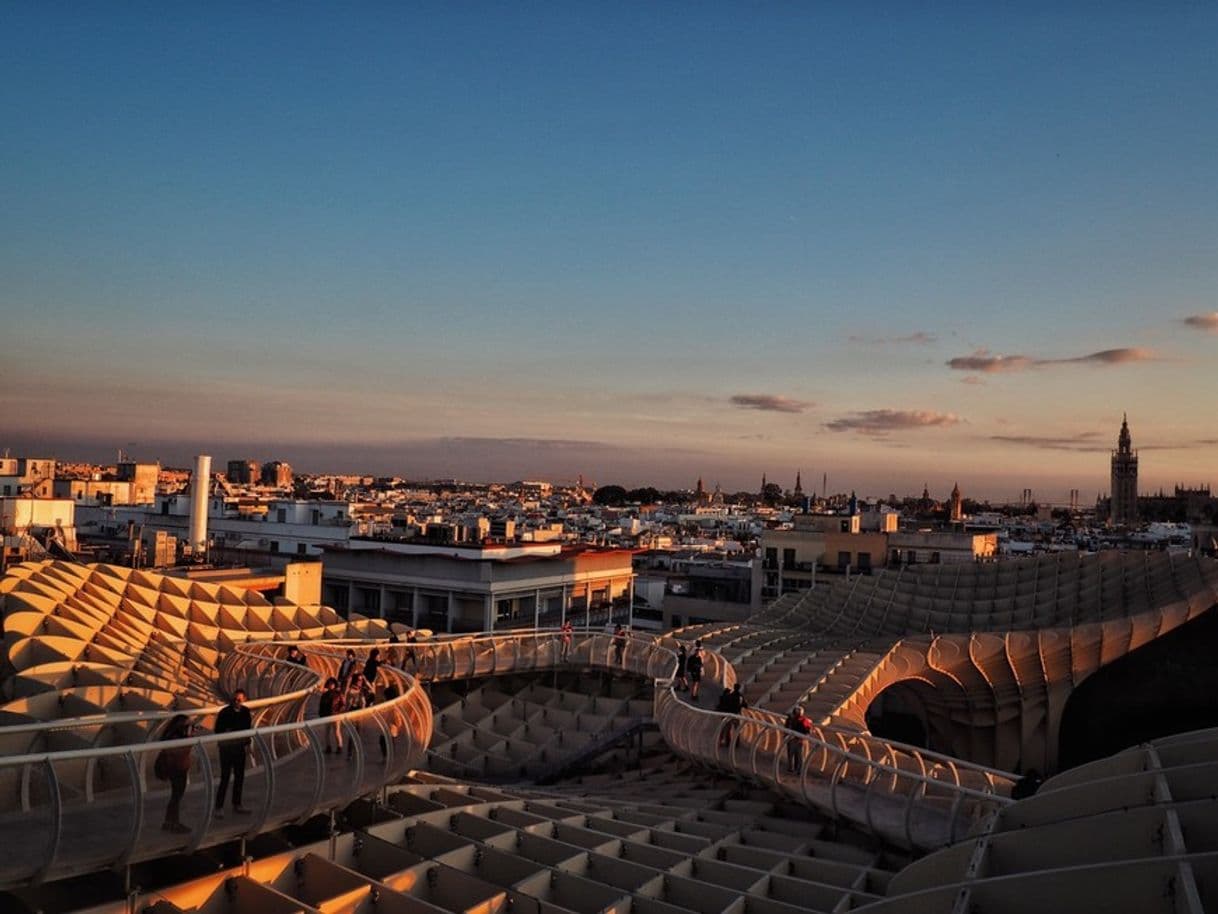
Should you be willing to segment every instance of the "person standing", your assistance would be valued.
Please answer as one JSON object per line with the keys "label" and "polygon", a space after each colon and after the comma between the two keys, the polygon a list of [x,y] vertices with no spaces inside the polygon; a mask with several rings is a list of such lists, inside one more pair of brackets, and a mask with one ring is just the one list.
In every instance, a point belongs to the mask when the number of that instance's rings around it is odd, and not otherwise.
{"label": "person standing", "polygon": [[687,677],[687,668],[688,654],[685,646],[683,643],[678,646],[677,658],[676,679],[676,687],[677,691],[688,691],[689,687],[689,683]]}
{"label": "person standing", "polygon": [[[344,711],[344,696],[335,677],[330,677],[326,681],[319,703],[319,716],[324,717],[334,716]],[[343,747],[341,722],[335,720],[332,724],[327,724],[325,728],[326,735],[324,753],[341,752]],[[332,748],[331,743],[332,739],[336,747]]]}
{"label": "person standing", "polygon": [[378,648],[373,648],[370,652],[363,668],[363,677],[369,690],[375,691],[380,663],[380,652]]}
{"label": "person standing", "polygon": [[562,623],[561,630],[560,661],[564,662],[568,659],[573,639],[573,626],[570,620],[568,619]]}
{"label": "person standing", "polygon": [[[166,809],[162,830],[177,834],[189,833],[191,829],[180,821],[180,805],[185,792],[192,759],[193,747],[189,746],[162,749],[158,755],[154,766],[157,775],[170,783],[170,798]],[[177,714],[170,720],[162,737],[163,741],[179,740],[190,737],[194,728],[186,714]]]}
{"label": "person standing", "polygon": [[687,658],[686,666],[689,682],[689,692],[691,701],[698,702],[700,686],[704,667],[703,651],[700,640],[695,642],[694,648]]}
{"label": "person standing", "polygon": [[[251,740],[249,736],[222,741],[219,745],[220,781],[215,802],[215,816],[222,819],[225,799],[231,777],[233,789],[232,793],[233,813],[242,815],[250,812],[242,804],[243,787],[247,753]],[[233,694],[229,704],[218,713],[214,730],[216,734],[253,730],[251,713],[245,705],[246,695],[244,689],[236,689]]]}
{"label": "person standing", "polygon": [[[368,707],[368,692],[361,673],[356,672],[351,677],[343,699],[345,711],[354,711]],[[361,729],[358,720],[351,720],[352,736],[347,745],[347,755],[349,759],[353,757],[355,740],[360,737]]]}
{"label": "person standing", "polygon": [[612,638],[614,654],[614,664],[621,667],[624,663],[624,653],[627,642],[627,635],[623,625],[617,625]]}
{"label": "person standing", "polygon": [[346,652],[346,656],[340,665],[337,678],[341,689],[346,689],[350,678],[357,668],[357,663],[355,651],[349,648]]}
{"label": "person standing", "polygon": [[807,717],[803,706],[794,706],[783,725],[797,735],[787,740],[787,768],[789,773],[796,774],[802,769],[804,756],[804,741],[802,737],[811,733],[812,727],[812,721]]}

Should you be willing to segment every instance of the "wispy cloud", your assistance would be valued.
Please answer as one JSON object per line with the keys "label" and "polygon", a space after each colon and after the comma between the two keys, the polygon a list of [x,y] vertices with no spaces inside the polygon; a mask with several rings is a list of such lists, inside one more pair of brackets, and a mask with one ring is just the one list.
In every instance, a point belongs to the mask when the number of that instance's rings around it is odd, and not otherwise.
{"label": "wispy cloud", "polygon": [[1020,435],[991,435],[988,440],[1004,444],[1036,448],[1046,450],[1080,452],[1103,452],[1110,449],[1110,445],[1104,442],[1099,432],[1084,432],[1075,435],[1058,437],[1050,436]]}
{"label": "wispy cloud", "polygon": [[967,385],[986,385],[985,379],[978,375],[968,375],[960,379],[960,382]]}
{"label": "wispy cloud", "polygon": [[892,432],[912,430],[931,427],[950,427],[958,424],[963,420],[954,414],[919,410],[904,410],[880,409],[857,412],[833,419],[824,424],[826,429],[836,432],[854,431],[866,435],[882,436]]}
{"label": "wispy cloud", "polygon": [[[1089,431],[1069,436],[1003,435],[990,435],[987,440],[1007,445],[1029,447],[1044,450],[1086,453],[1106,453],[1116,445],[1116,435]],[[1187,450],[1213,446],[1215,439],[1198,438],[1189,440],[1137,442],[1137,449],[1143,451],[1168,451]]]}
{"label": "wispy cloud", "polygon": [[936,335],[923,331],[919,331],[905,335],[890,337],[874,337],[859,335],[852,335],[848,338],[850,342],[855,343],[874,345],[903,344],[927,345],[937,341]]}
{"label": "wispy cloud", "polygon": [[1218,310],[1207,314],[1203,314],[1191,315],[1182,319],[1182,323],[1192,328],[1205,331],[1218,332]]}
{"label": "wispy cloud", "polygon": [[730,402],[738,408],[788,413],[801,413],[815,404],[811,402],[794,399],[779,395],[763,394],[739,394],[731,397]]}
{"label": "wispy cloud", "polygon": [[1153,361],[1158,357],[1150,350],[1138,347],[1129,347],[1103,350],[1080,356],[1064,358],[1036,358],[1019,354],[1007,355],[993,354],[987,349],[977,349],[971,355],[952,358],[946,364],[953,370],[987,373],[1017,372],[1031,369],[1070,365],[1091,365],[1108,366]]}

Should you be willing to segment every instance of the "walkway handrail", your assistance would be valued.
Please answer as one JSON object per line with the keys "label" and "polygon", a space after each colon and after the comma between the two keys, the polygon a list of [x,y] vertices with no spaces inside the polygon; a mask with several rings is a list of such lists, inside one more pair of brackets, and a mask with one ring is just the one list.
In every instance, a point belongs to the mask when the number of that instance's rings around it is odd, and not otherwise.
{"label": "walkway handrail", "polygon": [[[240,645],[221,662],[221,679],[226,691],[245,685],[255,700],[287,681],[298,687],[307,675],[310,688],[292,688],[281,701],[265,703],[268,724],[245,732],[0,757],[0,779],[7,779],[19,798],[23,834],[45,837],[0,863],[3,884],[54,878],[202,847],[301,820],[318,811],[335,811],[401,777],[422,759],[432,732],[432,710],[422,683],[564,667],[610,669],[647,678],[655,683],[654,716],[673,751],[699,763],[759,782],[866,828],[889,841],[926,850],[962,837],[972,823],[1005,803],[1001,775],[911,747],[898,747],[866,734],[818,726],[806,737],[789,732],[769,711],[727,715],[692,705],[674,691],[676,656],[659,636],[631,635],[619,659],[612,635],[586,630],[572,633],[568,651],[560,629],[431,639],[411,644],[374,641],[253,642]],[[403,692],[391,701],[321,719],[306,716],[310,700],[323,676],[336,670],[347,648],[362,656],[375,647],[384,655],[383,674]],[[148,781],[150,753],[189,746],[201,776],[188,796],[190,831],[186,836],[157,829],[156,820],[169,789]],[[216,819],[212,804],[222,744],[249,738],[256,763],[247,780],[256,799],[250,820]],[[86,836],[64,824],[96,802],[113,805],[114,814],[99,831]],[[722,656],[707,650],[704,684],[709,694],[736,681],[736,670]],[[349,764],[325,757],[331,738],[340,736],[352,752]],[[289,643],[304,649],[311,667],[290,664],[279,656]],[[784,752],[794,739],[801,747],[799,771],[784,771]],[[140,724],[173,716],[138,714]],[[211,707],[192,711],[201,717],[215,712]]]}

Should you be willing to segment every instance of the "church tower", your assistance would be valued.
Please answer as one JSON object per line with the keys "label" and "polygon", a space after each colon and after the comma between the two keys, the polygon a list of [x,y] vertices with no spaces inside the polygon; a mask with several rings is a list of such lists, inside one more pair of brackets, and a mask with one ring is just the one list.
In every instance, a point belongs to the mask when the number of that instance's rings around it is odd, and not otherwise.
{"label": "church tower", "polygon": [[795,482],[794,494],[798,499],[803,493],[801,479],[801,472],[797,470],[797,474]]}
{"label": "church tower", "polygon": [[954,486],[950,496],[950,511],[949,518],[952,523],[958,523],[963,521],[963,514],[962,497],[957,482]]}
{"label": "church tower", "polygon": [[1131,439],[1126,416],[1123,420],[1118,439],[1118,448],[1111,453],[1111,496],[1109,522],[1111,526],[1126,527],[1135,525],[1137,521],[1137,491],[1138,459],[1137,452],[1132,450]]}

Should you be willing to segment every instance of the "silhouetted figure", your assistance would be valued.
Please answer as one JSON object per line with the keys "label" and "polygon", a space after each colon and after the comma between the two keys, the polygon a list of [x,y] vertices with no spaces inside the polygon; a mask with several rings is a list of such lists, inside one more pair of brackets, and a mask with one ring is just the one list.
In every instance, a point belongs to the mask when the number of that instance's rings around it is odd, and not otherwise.
{"label": "silhouetted figure", "polygon": [[363,677],[369,689],[375,689],[380,663],[380,654],[379,649],[373,648],[370,652],[363,668]]}
{"label": "silhouetted figure", "polygon": [[698,701],[700,688],[704,667],[704,660],[700,640],[695,642],[694,650],[689,654],[686,664],[686,668],[690,685],[689,689],[690,699],[694,702]]}
{"label": "silhouetted figure", "polygon": [[676,682],[676,687],[677,691],[688,691],[689,687],[689,683],[687,677],[687,668],[688,654],[684,644],[680,644],[678,648],[677,657]]}
{"label": "silhouetted figure", "polygon": [[1029,769],[1013,786],[1011,792],[1011,797],[1016,800],[1024,799],[1035,795],[1043,781],[1036,769]]}
{"label": "silhouetted figure", "polygon": [[[193,750],[192,746],[161,749],[154,766],[156,775],[169,782],[171,791],[161,830],[179,834],[189,833],[191,829],[180,822],[180,805],[186,789]],[[186,714],[177,714],[171,719],[162,736],[163,741],[184,739],[191,735],[193,727]]]}
{"label": "silhouetted figure", "polygon": [[624,653],[627,641],[627,635],[623,626],[619,624],[615,630],[612,638],[614,654],[614,661],[615,665],[622,666],[624,661]]}
{"label": "silhouetted figure", "polygon": [[[247,815],[249,811],[242,806],[242,797],[247,751],[250,744],[250,736],[221,742],[219,746],[220,779],[215,802],[215,816],[222,819],[224,802],[231,777],[233,788],[233,813]],[[244,705],[246,694],[243,689],[236,689],[230,703],[218,713],[214,731],[217,734],[252,730],[251,712]]]}

